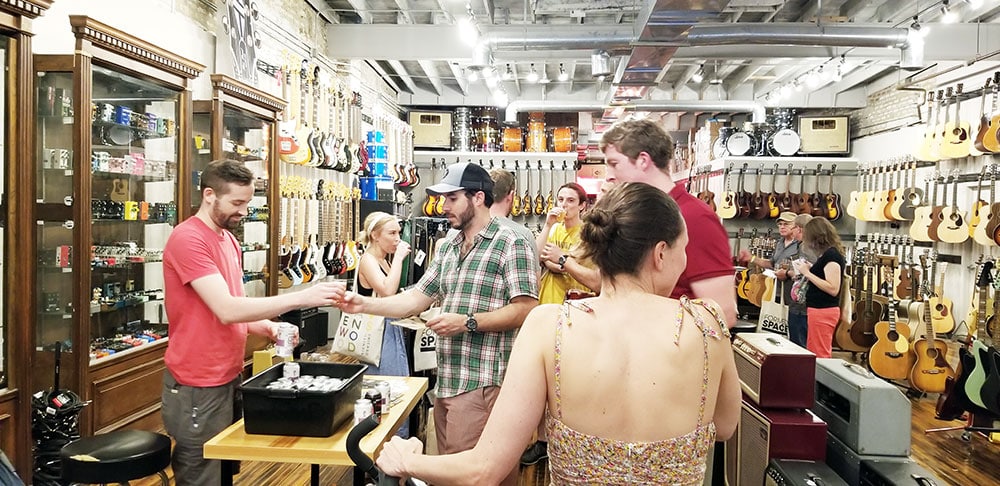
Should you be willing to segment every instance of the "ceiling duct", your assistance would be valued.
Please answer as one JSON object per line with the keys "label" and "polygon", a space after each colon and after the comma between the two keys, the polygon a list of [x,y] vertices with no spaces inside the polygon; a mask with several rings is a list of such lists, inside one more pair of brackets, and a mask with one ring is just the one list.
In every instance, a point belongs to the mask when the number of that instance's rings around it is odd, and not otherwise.
{"label": "ceiling duct", "polygon": [[839,25],[821,25],[802,23],[772,23],[770,24],[756,24],[696,25],[691,28],[686,37],[686,44],[691,46],[756,44],[779,45],[836,46],[845,47],[888,47],[901,48],[908,43],[908,29],[887,27]]}
{"label": "ceiling duct", "polygon": [[591,58],[591,67],[592,77],[603,79],[611,75],[613,71],[610,55],[606,50],[597,50],[592,53]]}
{"label": "ceiling duct", "polygon": [[571,112],[602,111],[608,109],[624,108],[626,110],[656,112],[718,112],[751,113],[753,122],[765,122],[765,107],[762,103],[754,101],[717,101],[695,100],[684,101],[668,100],[637,100],[624,104],[610,104],[602,102],[540,101],[521,100],[512,102],[507,105],[505,113],[505,121],[516,122],[518,112]]}
{"label": "ceiling duct", "polygon": [[637,37],[632,26],[610,25],[521,25],[499,25],[490,27],[481,35],[481,41],[487,44],[495,51],[576,49],[595,50],[628,50]]}

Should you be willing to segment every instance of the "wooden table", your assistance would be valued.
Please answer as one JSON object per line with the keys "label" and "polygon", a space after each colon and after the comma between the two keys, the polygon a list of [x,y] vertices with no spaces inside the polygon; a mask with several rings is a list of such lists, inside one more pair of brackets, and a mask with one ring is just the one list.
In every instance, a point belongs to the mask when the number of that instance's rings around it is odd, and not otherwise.
{"label": "wooden table", "polygon": [[[203,455],[208,459],[241,460],[311,464],[311,485],[319,485],[319,465],[355,466],[346,453],[346,438],[354,423],[349,419],[331,437],[311,437],[246,434],[242,418],[205,443]],[[404,422],[429,387],[427,378],[417,377],[387,377],[379,376],[374,378],[387,381],[405,380],[408,390],[392,404],[389,414],[382,416],[381,424],[361,441],[359,448],[371,457],[375,457],[383,445]]]}

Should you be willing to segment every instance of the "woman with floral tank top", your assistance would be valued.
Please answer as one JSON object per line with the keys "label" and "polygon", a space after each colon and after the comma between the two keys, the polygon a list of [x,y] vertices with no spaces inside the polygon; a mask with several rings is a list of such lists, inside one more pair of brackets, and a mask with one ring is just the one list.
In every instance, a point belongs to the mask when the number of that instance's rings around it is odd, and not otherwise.
{"label": "woman with floral tank top", "polygon": [[596,264],[602,275],[602,294],[597,297],[555,305],[540,305],[528,315],[515,344],[500,395],[478,444],[471,450],[447,456],[424,456],[419,440],[392,439],[383,449],[377,463],[388,474],[422,479],[434,484],[496,484],[516,462],[539,420],[544,417],[549,440],[549,461],[552,484],[667,484],[698,485],[704,481],[707,454],[717,440],[727,440],[735,431],[739,416],[740,390],[727,328],[715,303],[668,297],[685,267],[686,229],[675,203],[659,189],[639,182],[617,185],[586,214],[581,235],[583,255]]}

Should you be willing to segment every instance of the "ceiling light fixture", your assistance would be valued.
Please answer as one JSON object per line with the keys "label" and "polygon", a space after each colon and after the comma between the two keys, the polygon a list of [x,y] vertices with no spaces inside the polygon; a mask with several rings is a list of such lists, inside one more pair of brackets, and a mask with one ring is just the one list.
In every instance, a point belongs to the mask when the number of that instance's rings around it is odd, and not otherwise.
{"label": "ceiling light fixture", "polygon": [[558,78],[557,78],[560,82],[564,82],[568,80],[569,76],[567,72],[565,71],[563,63],[560,63],[559,70]]}
{"label": "ceiling light fixture", "polygon": [[602,79],[612,74],[612,70],[610,54],[604,50],[595,50],[591,56],[591,61],[592,77],[598,78]]}
{"label": "ceiling light fixture", "polygon": [[941,11],[942,15],[941,19],[942,23],[955,23],[958,19],[958,14],[951,9],[949,0],[942,0]]}
{"label": "ceiling light fixture", "polygon": [[539,75],[534,66],[532,62],[530,71],[526,77],[526,81],[530,83],[537,83],[539,79]]}
{"label": "ceiling light fixture", "polygon": [[970,8],[971,8],[975,9],[980,7],[984,4],[982,0],[965,0],[965,2],[969,4]]}
{"label": "ceiling light fixture", "polygon": [[702,64],[696,72],[692,75],[691,80],[695,83],[701,83],[704,79],[704,65]]}
{"label": "ceiling light fixture", "polygon": [[508,63],[506,67],[506,70],[502,76],[503,80],[508,81],[513,80],[514,78],[514,73],[513,73],[511,65]]}
{"label": "ceiling light fixture", "polygon": [[467,69],[466,72],[466,76],[469,82],[474,82],[478,80],[479,78],[479,73],[477,70],[471,69]]}

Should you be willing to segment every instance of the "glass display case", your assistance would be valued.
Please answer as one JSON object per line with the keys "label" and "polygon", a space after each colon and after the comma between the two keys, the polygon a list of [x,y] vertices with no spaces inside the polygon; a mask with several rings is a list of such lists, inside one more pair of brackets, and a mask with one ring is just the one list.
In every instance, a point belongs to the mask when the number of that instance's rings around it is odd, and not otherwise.
{"label": "glass display case", "polygon": [[[58,350],[63,354],[61,384],[91,400],[112,399],[111,393],[129,394],[127,386],[116,392],[108,378],[121,368],[138,371],[126,381],[137,384],[143,376],[158,380],[163,368],[139,372],[146,363],[161,361],[168,328],[163,302],[162,250],[179,218],[178,198],[187,187],[180,173],[190,155],[186,140],[190,134],[188,82],[205,68],[84,16],[70,16],[78,47],[75,55],[36,56],[37,118],[35,133],[35,243],[36,251],[34,345],[38,367],[36,382],[41,388],[51,381],[49,364]],[[152,406],[144,396],[117,411],[133,415]],[[122,417],[98,415],[90,430],[116,426]]]}
{"label": "glass display case", "polygon": [[211,76],[213,87],[213,100],[194,101],[192,149],[190,204],[185,205],[193,215],[201,203],[200,173],[211,160],[230,159],[243,162],[255,173],[255,193],[246,217],[234,233],[242,245],[244,265],[244,278],[246,295],[255,297],[273,295],[277,292],[277,282],[270,277],[276,274],[276,253],[271,244],[278,237],[270,214],[276,200],[272,191],[279,189],[271,184],[271,175],[276,173],[277,136],[276,132],[278,117],[286,105],[283,100],[248,86],[224,75],[215,74]]}

